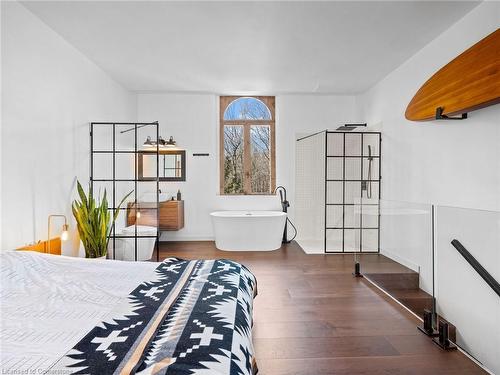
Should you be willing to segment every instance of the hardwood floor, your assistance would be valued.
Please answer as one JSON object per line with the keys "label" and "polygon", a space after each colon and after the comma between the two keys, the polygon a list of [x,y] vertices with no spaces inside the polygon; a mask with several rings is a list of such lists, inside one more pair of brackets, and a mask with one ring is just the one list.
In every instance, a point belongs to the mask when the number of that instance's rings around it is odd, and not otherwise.
{"label": "hardwood floor", "polygon": [[170,242],[161,244],[160,252],[161,259],[172,255],[187,259],[202,259],[225,258],[237,261],[247,266],[258,279],[258,293],[254,305],[254,343],[260,375],[387,374],[445,374],[482,374],[486,373],[460,352],[444,352],[416,329],[418,320],[362,278],[356,278],[351,275],[353,264],[353,255],[306,255],[298,245],[293,243],[272,252],[228,252],[218,251],[212,242]]}

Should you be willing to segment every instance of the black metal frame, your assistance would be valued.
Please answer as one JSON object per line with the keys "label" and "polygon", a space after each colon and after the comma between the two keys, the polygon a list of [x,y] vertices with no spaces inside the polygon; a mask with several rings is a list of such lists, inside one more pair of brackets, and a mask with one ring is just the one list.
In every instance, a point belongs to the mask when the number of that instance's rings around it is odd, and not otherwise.
{"label": "black metal frame", "polygon": [[[113,259],[116,259],[116,238],[135,238],[135,254],[134,258],[137,262],[138,254],[138,238],[156,238],[155,246],[156,252],[156,258],[159,262],[159,242],[160,238],[159,221],[159,184],[160,180],[159,175],[159,146],[157,141],[157,151],[149,151],[156,154],[157,160],[157,169],[156,178],[152,178],[147,180],[140,179],[138,175],[138,155],[143,151],[138,149],[137,130],[144,127],[149,126],[155,127],[156,141],[159,139],[159,122],[153,122],[149,123],[139,122],[126,123],[124,122],[90,122],[90,188],[93,193],[95,182],[112,182],[112,205],[108,209],[114,211],[117,203],[116,190],[117,183],[122,182],[134,182],[134,206],[137,210],[138,199],[137,201],[137,188],[139,182],[147,182],[156,181],[156,208],[146,208],[149,210],[156,210],[157,222],[157,231],[155,236],[149,235],[138,235],[137,230],[137,221],[135,225],[135,235],[116,235],[115,230],[115,225],[113,225],[110,237],[113,245]],[[134,179],[116,179],[116,154],[134,154]],[[110,179],[104,178],[94,179],[94,158],[96,154],[112,154],[112,175]],[[94,130],[96,126],[112,126],[112,150],[94,150]],[[124,133],[130,131],[134,131],[134,150],[116,150],[116,127],[118,126],[129,126],[132,128],[119,132]],[[128,210],[128,207],[121,207],[120,210]]]}
{"label": "black metal frame", "polygon": [[[378,135],[378,145],[379,149],[378,156],[373,156],[374,159],[378,159],[378,179],[373,179],[369,181],[378,183],[378,202],[381,198],[381,182],[382,178],[381,174],[382,142],[381,132],[342,131],[326,131],[325,132],[325,191],[324,230],[324,253],[363,253],[362,233],[364,229],[377,229],[378,233],[378,243],[376,252],[370,250],[370,253],[380,253],[380,203],[370,204],[369,203],[363,204],[363,199],[360,199],[360,223],[359,227],[345,227],[345,206],[355,206],[355,203],[345,203],[346,191],[346,182],[360,182],[360,197],[362,196],[363,190],[363,181],[368,181],[363,179],[363,162],[368,156],[364,154],[364,135]],[[345,165],[346,158],[360,158],[361,175],[359,180],[348,180],[345,176],[346,172]],[[377,226],[368,228],[363,227],[362,217],[363,215],[363,206],[378,206],[378,213]],[[345,230],[354,229],[360,231],[360,242],[359,251],[345,251]],[[328,155],[328,134],[342,134],[343,140],[343,150],[342,155]],[[359,156],[350,156],[345,154],[346,137],[355,134],[360,134],[361,142],[360,146],[361,152]],[[329,251],[327,248],[327,230],[338,230],[342,229],[342,250]],[[342,158],[343,167],[342,168],[342,180],[328,179],[328,160],[333,158]],[[342,182],[342,203],[328,203],[327,199],[328,195],[328,182]],[[327,219],[329,206],[342,206],[342,227],[328,227]]]}
{"label": "black metal frame", "polygon": [[[182,182],[186,181],[186,150],[174,150],[176,151],[168,150],[160,150],[160,157],[165,158],[166,155],[181,155],[181,176],[177,177],[159,177],[159,180],[163,182]],[[139,152],[140,156],[138,160],[138,170],[139,180],[144,181],[153,181],[157,180],[153,177],[143,177],[143,167],[144,163],[143,159],[144,155],[152,154],[156,154],[156,151],[142,150]],[[163,165],[163,173],[164,175],[166,170],[175,170],[179,168],[167,168]]]}

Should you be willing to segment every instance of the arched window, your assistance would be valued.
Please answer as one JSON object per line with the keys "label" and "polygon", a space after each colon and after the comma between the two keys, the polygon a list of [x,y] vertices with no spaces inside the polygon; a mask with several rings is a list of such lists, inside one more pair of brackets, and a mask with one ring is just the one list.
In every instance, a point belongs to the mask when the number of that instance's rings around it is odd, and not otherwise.
{"label": "arched window", "polygon": [[252,97],[241,97],[232,101],[227,107],[224,112],[224,120],[269,120],[272,118],[271,113],[269,109],[264,102],[256,98]]}
{"label": "arched window", "polygon": [[270,194],[274,192],[275,184],[275,97],[247,97],[221,96],[220,101],[220,188],[221,194],[245,195],[256,194]]}

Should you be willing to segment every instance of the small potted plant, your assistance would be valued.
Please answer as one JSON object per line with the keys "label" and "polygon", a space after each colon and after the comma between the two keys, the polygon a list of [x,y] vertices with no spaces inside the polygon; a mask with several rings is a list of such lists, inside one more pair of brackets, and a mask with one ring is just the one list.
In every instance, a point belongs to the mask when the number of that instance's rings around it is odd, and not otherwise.
{"label": "small potted plant", "polygon": [[100,202],[96,201],[91,190],[89,191],[88,198],[79,181],[77,181],[77,189],[80,200],[74,200],[72,206],[72,211],[77,223],[79,235],[85,250],[85,254],[86,258],[106,258],[109,239],[112,228],[118,216],[120,207],[133,191],[127,194],[116,207],[112,218],[108,205],[106,190],[104,190],[103,196]]}

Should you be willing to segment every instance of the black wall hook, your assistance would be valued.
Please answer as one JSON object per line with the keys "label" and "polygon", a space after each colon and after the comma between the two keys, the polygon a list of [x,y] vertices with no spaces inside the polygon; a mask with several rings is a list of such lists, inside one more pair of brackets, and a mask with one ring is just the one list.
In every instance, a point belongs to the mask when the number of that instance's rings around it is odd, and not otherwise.
{"label": "black wall hook", "polygon": [[460,120],[467,119],[468,116],[467,113],[463,113],[462,112],[461,117],[450,117],[446,115],[443,114],[444,109],[442,108],[444,107],[438,107],[437,109],[436,107],[436,112],[435,119],[438,120]]}

